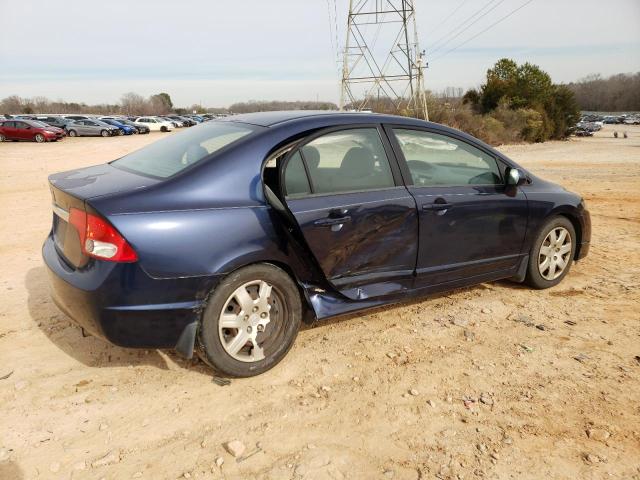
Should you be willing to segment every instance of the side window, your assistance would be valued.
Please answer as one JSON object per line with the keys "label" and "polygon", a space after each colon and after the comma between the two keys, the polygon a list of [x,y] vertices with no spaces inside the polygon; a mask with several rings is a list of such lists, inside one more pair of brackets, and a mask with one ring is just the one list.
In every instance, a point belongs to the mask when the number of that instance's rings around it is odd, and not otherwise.
{"label": "side window", "polygon": [[419,186],[459,186],[472,184],[479,185],[487,185],[502,184],[502,177],[495,158],[479,149],[463,141],[439,134],[423,131],[404,129],[393,129],[407,163],[414,185]]}
{"label": "side window", "polygon": [[[310,179],[310,191],[314,194],[327,194],[352,191],[359,191],[393,187],[395,186],[390,166],[380,137],[376,128],[357,128],[330,133],[315,139],[301,148],[300,153],[309,173]],[[285,179],[289,176],[288,168],[300,168],[290,161],[287,166]]]}
{"label": "side window", "polygon": [[23,122],[15,122],[15,128],[20,129],[26,129],[28,125]]}
{"label": "side window", "polygon": [[284,178],[287,195],[291,197],[302,196],[311,193],[309,182],[300,152],[298,151],[293,154],[287,165]]}

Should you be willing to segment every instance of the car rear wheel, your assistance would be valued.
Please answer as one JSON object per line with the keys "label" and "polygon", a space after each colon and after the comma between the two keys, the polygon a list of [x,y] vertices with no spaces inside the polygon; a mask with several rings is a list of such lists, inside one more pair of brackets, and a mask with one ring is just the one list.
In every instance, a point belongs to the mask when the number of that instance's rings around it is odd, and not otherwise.
{"label": "car rear wheel", "polygon": [[6,139],[6,137],[2,134],[0,134],[0,143],[5,141]]}
{"label": "car rear wheel", "polygon": [[46,140],[45,136],[42,134],[39,133],[34,136],[34,140],[38,143],[44,143]]}
{"label": "car rear wheel", "polygon": [[247,377],[257,375],[275,366],[286,354],[293,344],[299,330],[302,314],[301,299],[296,285],[286,273],[273,265],[259,264],[240,269],[226,277],[213,291],[203,314],[199,330],[200,356],[207,363],[225,374],[238,377]]}
{"label": "car rear wheel", "polygon": [[548,220],[538,235],[530,252],[526,283],[533,288],[540,289],[549,288],[558,284],[568,274],[575,254],[576,244],[576,237],[575,230],[571,222],[566,217],[558,216]]}

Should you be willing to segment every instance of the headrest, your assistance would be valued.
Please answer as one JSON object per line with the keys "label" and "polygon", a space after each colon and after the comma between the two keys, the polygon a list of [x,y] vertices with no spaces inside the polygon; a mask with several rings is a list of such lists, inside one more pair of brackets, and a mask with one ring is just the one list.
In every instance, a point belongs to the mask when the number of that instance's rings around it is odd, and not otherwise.
{"label": "headrest", "polygon": [[371,151],[363,147],[353,147],[348,150],[343,159],[340,168],[340,173],[350,177],[358,177],[371,175],[375,168],[375,160]]}
{"label": "headrest", "polygon": [[314,170],[318,168],[320,161],[320,154],[317,148],[311,145],[307,145],[302,148],[304,156],[307,165],[310,170]]}

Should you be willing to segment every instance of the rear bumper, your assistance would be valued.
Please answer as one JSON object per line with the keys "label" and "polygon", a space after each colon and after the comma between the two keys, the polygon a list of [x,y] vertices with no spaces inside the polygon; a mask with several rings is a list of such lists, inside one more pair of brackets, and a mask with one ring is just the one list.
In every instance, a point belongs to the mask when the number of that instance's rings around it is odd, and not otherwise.
{"label": "rear bumper", "polygon": [[75,322],[89,333],[119,346],[141,348],[174,348],[186,326],[199,320],[206,295],[218,283],[218,277],[203,277],[180,279],[157,280],[148,276],[138,263],[117,263],[92,260],[83,270],[73,270],[59,254],[50,235],[43,246],[43,258],[47,267],[52,297],[57,306]]}

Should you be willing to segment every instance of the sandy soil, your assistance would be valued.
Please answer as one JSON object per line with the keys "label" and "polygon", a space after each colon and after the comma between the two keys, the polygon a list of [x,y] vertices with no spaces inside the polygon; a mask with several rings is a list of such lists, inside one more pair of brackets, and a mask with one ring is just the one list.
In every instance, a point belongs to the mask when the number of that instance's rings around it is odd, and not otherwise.
{"label": "sandy soil", "polygon": [[[83,335],[51,302],[39,250],[52,221],[46,177],[53,172],[107,161],[159,138],[161,134],[109,139],[93,138],[67,139],[56,144],[0,143],[0,266],[0,479],[256,478],[261,479],[397,478],[640,479],[640,233],[640,127],[628,127],[630,139],[613,139],[610,127],[590,138],[536,145],[507,146],[502,149],[532,171],[584,195],[592,214],[594,232],[590,257],[577,264],[562,284],[548,291],[534,291],[506,282],[485,284],[430,299],[319,324],[301,332],[293,349],[279,366],[264,375],[219,387],[203,364],[184,361],[171,352],[126,350]],[[238,439],[252,455],[237,460],[224,450],[222,443]]]}

